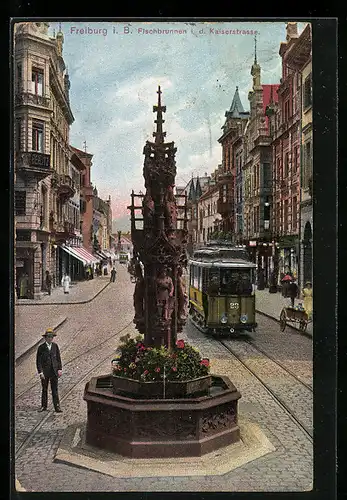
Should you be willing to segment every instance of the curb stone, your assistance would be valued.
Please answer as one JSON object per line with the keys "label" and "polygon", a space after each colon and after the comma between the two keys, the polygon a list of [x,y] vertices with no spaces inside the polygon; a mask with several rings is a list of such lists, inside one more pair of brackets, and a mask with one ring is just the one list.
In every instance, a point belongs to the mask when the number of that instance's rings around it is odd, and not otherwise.
{"label": "curb stone", "polygon": [[[40,337],[36,342],[23,352],[15,359],[15,363],[16,365],[26,356],[32,353],[42,340],[42,336],[40,336]],[[68,317],[64,317],[57,325],[53,327],[53,331],[55,332],[56,331],[66,322],[67,318]]]}
{"label": "curb stone", "polygon": [[68,305],[85,304],[90,302],[96,298],[110,283],[111,282],[107,282],[94,296],[89,299],[82,301],[61,302],[53,302],[37,303],[39,302],[31,303],[26,303],[28,302],[17,304],[19,303],[14,304],[18,307],[25,306],[41,306],[64,305]]}
{"label": "curb stone", "polygon": [[[306,331],[304,332],[302,331],[298,328],[292,325],[286,325],[289,327],[294,329],[302,335],[303,335],[311,339],[313,338],[313,335],[310,333]],[[279,323],[281,321],[275,317],[269,314],[264,312],[257,309],[256,308],[256,313],[260,314],[273,320]]]}

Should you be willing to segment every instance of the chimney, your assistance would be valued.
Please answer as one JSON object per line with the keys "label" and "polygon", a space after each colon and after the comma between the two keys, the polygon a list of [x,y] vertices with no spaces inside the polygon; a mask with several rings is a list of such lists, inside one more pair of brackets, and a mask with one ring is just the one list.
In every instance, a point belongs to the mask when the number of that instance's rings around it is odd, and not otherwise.
{"label": "chimney", "polygon": [[294,38],[298,38],[298,33],[297,22],[288,22],[286,28],[287,35],[286,36],[286,40],[288,43],[290,39]]}

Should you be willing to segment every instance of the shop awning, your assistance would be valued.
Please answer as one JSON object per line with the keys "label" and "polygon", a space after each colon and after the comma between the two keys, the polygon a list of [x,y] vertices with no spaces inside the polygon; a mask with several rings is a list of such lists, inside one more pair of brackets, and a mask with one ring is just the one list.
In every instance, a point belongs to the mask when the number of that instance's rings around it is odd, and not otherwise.
{"label": "shop awning", "polygon": [[62,245],[61,248],[72,256],[76,258],[86,265],[91,263],[93,264],[97,263],[101,260],[100,259],[94,256],[88,251],[83,247],[70,247],[66,245]]}
{"label": "shop awning", "polygon": [[102,259],[108,259],[108,257],[104,251],[98,250],[99,251],[95,251],[95,254],[101,258]]}

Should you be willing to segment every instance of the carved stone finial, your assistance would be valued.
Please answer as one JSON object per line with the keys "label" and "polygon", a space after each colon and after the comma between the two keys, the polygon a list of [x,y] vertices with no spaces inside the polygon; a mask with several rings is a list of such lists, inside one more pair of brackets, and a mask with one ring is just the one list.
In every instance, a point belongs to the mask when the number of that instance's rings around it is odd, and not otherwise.
{"label": "carved stone finial", "polygon": [[159,84],[157,94],[158,92],[158,104],[157,106],[153,106],[153,112],[157,112],[157,118],[155,122],[157,126],[156,128],[156,132],[153,132],[153,136],[155,137],[155,144],[162,144],[164,143],[164,139],[166,136],[166,132],[163,132],[163,128],[162,126],[165,121],[164,119],[163,121],[162,113],[167,111],[166,110],[166,106],[162,106],[161,103],[161,93],[162,95],[161,89]]}

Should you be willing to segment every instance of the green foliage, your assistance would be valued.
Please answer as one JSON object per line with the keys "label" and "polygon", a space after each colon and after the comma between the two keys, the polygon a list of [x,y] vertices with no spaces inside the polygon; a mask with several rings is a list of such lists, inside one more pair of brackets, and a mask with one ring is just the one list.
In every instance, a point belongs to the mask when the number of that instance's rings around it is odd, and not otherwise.
{"label": "green foliage", "polygon": [[207,375],[209,372],[209,360],[201,358],[199,351],[182,340],[178,340],[174,349],[168,349],[164,347],[154,348],[144,346],[142,336],[138,336],[134,339],[128,334],[120,339],[122,343],[117,350],[118,355],[112,362],[113,373],[118,376],[146,381],[159,381],[164,379],[169,380],[177,380],[186,381]]}

